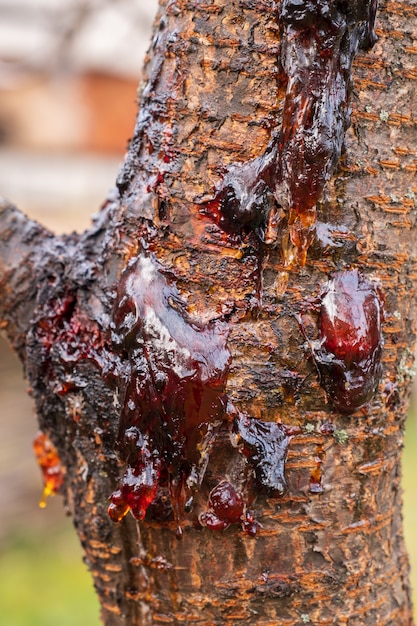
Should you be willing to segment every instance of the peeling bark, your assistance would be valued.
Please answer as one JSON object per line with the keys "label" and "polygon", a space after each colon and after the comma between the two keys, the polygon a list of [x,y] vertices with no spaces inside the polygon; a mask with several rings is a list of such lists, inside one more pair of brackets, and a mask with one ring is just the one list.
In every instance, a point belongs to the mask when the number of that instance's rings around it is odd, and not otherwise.
{"label": "peeling bark", "polygon": [[[163,1],[155,25],[135,133],[115,190],[85,234],[55,237],[4,202],[0,211],[0,277],[2,326],[22,360],[36,404],[40,427],[59,453],[64,482],[60,490],[71,511],[102,606],[105,626],[152,624],[333,624],[412,625],[407,561],[402,536],[399,454],[410,387],[416,331],[416,122],[413,106],[417,2],[381,2],[376,30],[379,39],[372,50],[358,52],[351,77],[349,66],[360,43],[372,44],[374,2],[330,3],[199,2]],[[316,96],[310,99],[310,73],[295,78],[291,48],[314,38],[310,69],[318,67]],[[363,402],[355,402],[347,386],[351,372],[365,377]],[[337,358],[345,370],[339,387],[325,377]],[[333,123],[323,123],[320,103],[333,97]],[[332,283],[344,294],[317,308]],[[293,148],[317,135],[318,141],[311,154]],[[335,48],[349,51],[346,65],[334,61]],[[353,298],[352,313],[344,312],[346,295]],[[303,19],[294,22],[299,5],[307,11]],[[308,120],[299,113],[306,107],[313,111]],[[308,199],[299,185],[311,185]],[[278,185],[275,171],[287,172]],[[376,317],[381,304],[385,320]],[[342,89],[333,94],[334,80]]]}

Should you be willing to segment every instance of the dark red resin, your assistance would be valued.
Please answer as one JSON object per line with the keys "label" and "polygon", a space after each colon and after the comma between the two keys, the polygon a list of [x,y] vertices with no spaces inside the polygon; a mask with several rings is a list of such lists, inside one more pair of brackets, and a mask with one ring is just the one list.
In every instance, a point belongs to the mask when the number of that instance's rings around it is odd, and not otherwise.
{"label": "dark red resin", "polygon": [[240,414],[235,420],[234,427],[237,437],[238,445],[241,444],[243,453],[248,459],[254,470],[255,476],[260,486],[268,490],[281,494],[286,490],[286,482],[284,472],[287,453],[291,435],[300,430],[289,433],[286,427],[281,424],[248,417]]}
{"label": "dark red resin", "polygon": [[258,529],[262,527],[260,523],[255,519],[255,513],[251,510],[246,510],[245,518],[242,523],[242,528],[247,535],[253,537],[258,533]]}
{"label": "dark red resin", "polygon": [[252,228],[264,242],[273,243],[282,227],[278,227],[280,211],[285,215],[286,228],[282,239],[284,262],[289,265],[295,260],[304,266],[308,249],[313,241],[318,201],[322,198],[325,186],[333,174],[342,152],[345,134],[350,122],[351,67],[359,47],[370,48],[376,41],[374,27],[377,5],[377,0],[357,0],[335,2],[331,0],[282,0],[280,22],[281,27],[280,82],[286,89],[281,126],[274,131],[272,139],[261,156],[242,164],[232,164],[226,172],[214,200],[206,204],[204,211],[225,230],[236,231]]}
{"label": "dark red resin", "polygon": [[377,388],[381,374],[381,353],[383,344],[382,329],[382,306],[376,286],[357,270],[348,270],[335,273],[324,288],[320,299],[319,318],[319,341],[313,344],[313,355],[320,374],[321,382],[333,406],[342,413],[350,413],[361,407],[371,400]]}
{"label": "dark red resin", "polygon": [[119,448],[127,463],[127,469],[111,498],[109,515],[118,522],[129,509],[137,519],[143,519],[149,506],[155,498],[159,485],[168,485],[175,517],[179,519],[184,511],[188,490],[198,487],[204,475],[212,426],[221,423],[225,410],[225,386],[231,354],[226,347],[227,329],[225,324],[214,322],[203,326],[190,318],[175,286],[153,255],[144,253],[129,264],[121,279],[115,304],[113,340],[121,356],[120,370],[117,376],[117,384],[120,390],[121,414],[119,436]]}
{"label": "dark red resin", "polygon": [[244,507],[245,508],[243,499],[238,493],[230,482],[223,480],[210,492],[208,500],[208,510],[199,516],[200,523],[212,530],[224,530],[232,524],[243,522]]}
{"label": "dark red resin", "polygon": [[48,373],[48,378],[56,393],[63,396],[84,386],[85,382],[77,380],[77,365],[84,360],[88,360],[96,365],[105,377],[111,372],[114,366],[113,360],[103,340],[102,332],[97,323],[88,318],[86,314],[79,309],[76,292],[68,292],[60,295],[44,305],[41,316],[34,327],[33,334],[37,344],[36,362],[41,364],[44,371]]}
{"label": "dark red resin", "polygon": [[332,0],[284,0],[281,9],[282,38],[281,51],[281,65],[287,80],[287,92],[284,105],[282,125],[278,141],[280,157],[279,171],[282,190],[289,199],[289,232],[290,238],[297,251],[298,260],[303,264],[308,249],[313,239],[317,205],[341,155],[345,134],[350,122],[349,102],[351,87],[351,69],[358,47],[370,47],[376,40],[374,29],[376,2],[372,0],[355,0],[336,2]]}
{"label": "dark red resin", "polygon": [[[285,491],[284,465],[291,436],[301,431],[297,428],[289,429],[280,424],[260,420],[243,415],[226,400],[225,388],[231,355],[227,347],[227,325],[221,322],[199,324],[190,318],[173,281],[152,253],[143,252],[129,264],[120,281],[114,308],[112,338],[121,359],[115,374],[121,405],[121,413],[118,443],[120,455],[126,462],[126,469],[110,499],[109,514],[114,521],[120,521],[129,511],[141,521],[147,513],[158,517],[162,511],[163,520],[176,519],[180,530],[182,516],[191,510],[193,494],[203,480],[212,444],[220,428],[229,424],[234,432],[237,449],[246,457],[259,487],[281,494]],[[255,534],[258,526],[252,513],[246,513],[243,498],[228,481],[223,480],[210,493],[207,511],[199,516],[200,523],[212,530],[223,530],[231,524],[240,523],[247,534]],[[172,506],[167,510],[167,495]]]}

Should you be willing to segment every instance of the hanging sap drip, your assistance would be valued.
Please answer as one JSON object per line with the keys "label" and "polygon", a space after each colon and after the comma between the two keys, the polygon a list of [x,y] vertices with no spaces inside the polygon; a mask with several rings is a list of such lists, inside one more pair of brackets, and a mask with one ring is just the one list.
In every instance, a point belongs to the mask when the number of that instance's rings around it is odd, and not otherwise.
{"label": "hanging sap drip", "polygon": [[339,3],[320,0],[313,2],[300,2],[296,0],[283,0],[280,9],[280,26],[281,30],[279,88],[285,90],[282,118],[273,131],[271,139],[262,154],[247,162],[231,164],[227,167],[214,199],[207,203],[202,212],[209,215],[223,230],[244,233],[252,229],[264,243],[275,244],[280,237],[284,265],[305,265],[308,250],[314,239],[318,204],[322,199],[327,184],[336,170],[343,148],[346,132],[350,124],[350,99],[352,88],[352,65],[359,48],[369,48],[377,41],[374,29],[377,4],[376,0],[357,0]]}
{"label": "hanging sap drip", "polygon": [[154,501],[159,486],[168,487],[175,517],[181,516],[188,490],[198,486],[203,477],[206,464],[207,446],[211,436],[211,426],[222,421],[225,410],[225,386],[230,358],[230,354],[226,346],[227,326],[217,322],[202,324],[190,319],[176,287],[165,275],[163,268],[152,254],[141,254],[125,271],[119,286],[114,311],[113,341],[121,357],[119,370],[116,375],[122,406],[119,434],[119,449],[127,464],[127,468],[111,498],[109,513],[113,520],[118,521],[130,510],[137,519],[143,519],[150,504]]}
{"label": "hanging sap drip", "polygon": [[38,505],[43,509],[46,505],[46,498],[58,493],[63,484],[64,478],[63,468],[57,451],[50,439],[41,431],[39,431],[33,443],[33,448],[37,462],[41,470],[44,484],[43,495]]}

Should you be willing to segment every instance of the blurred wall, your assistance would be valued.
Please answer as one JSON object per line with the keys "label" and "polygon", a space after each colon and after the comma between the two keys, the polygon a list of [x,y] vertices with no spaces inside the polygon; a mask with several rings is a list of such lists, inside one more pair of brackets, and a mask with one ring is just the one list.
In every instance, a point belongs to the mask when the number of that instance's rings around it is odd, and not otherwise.
{"label": "blurred wall", "polygon": [[13,200],[22,210],[35,217],[57,232],[87,227],[90,213],[95,212],[113,184],[129,139],[132,134],[137,110],[136,93],[143,61],[149,43],[152,22],[157,8],[157,0],[0,0],[0,194]]}
{"label": "blurred wall", "polygon": [[134,95],[145,53],[148,46],[151,26],[157,5],[156,0],[0,0],[0,136],[3,143],[40,148],[77,148],[117,150],[125,143],[125,123],[131,128]]}

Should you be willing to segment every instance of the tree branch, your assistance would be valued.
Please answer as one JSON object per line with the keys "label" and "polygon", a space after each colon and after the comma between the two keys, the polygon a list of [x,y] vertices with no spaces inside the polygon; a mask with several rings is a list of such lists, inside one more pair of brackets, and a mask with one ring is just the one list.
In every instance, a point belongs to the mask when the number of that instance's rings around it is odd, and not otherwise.
{"label": "tree branch", "polygon": [[38,287],[38,282],[34,279],[43,266],[46,243],[51,244],[55,238],[52,233],[35,221],[31,220],[14,206],[2,198],[0,204],[0,317],[2,326],[8,338],[21,358],[24,359],[25,335],[29,329],[35,306]]}

